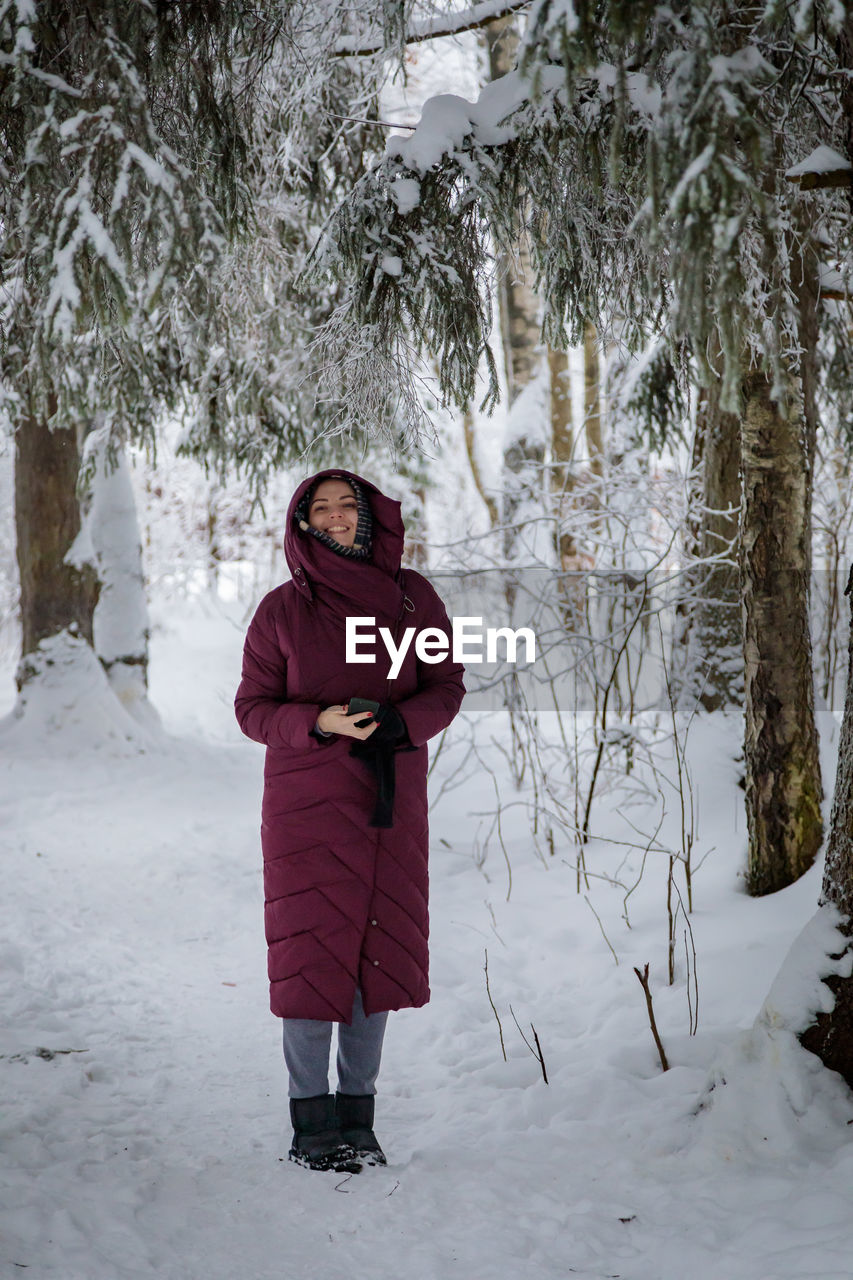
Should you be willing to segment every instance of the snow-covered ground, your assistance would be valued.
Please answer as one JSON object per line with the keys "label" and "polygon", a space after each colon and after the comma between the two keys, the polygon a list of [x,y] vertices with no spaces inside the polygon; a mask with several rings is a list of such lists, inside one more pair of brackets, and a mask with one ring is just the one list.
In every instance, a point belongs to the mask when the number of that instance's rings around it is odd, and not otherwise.
{"label": "snow-covered ground", "polygon": [[[623,920],[623,890],[595,878],[577,894],[573,849],[557,846],[553,859],[536,856],[521,808],[504,810],[502,837],[481,859],[479,813],[495,801],[491,776],[464,763],[461,734],[438,757],[433,787],[446,786],[434,808],[432,862],[432,1003],[390,1018],[376,1124],[390,1164],[354,1177],[309,1172],[286,1161],[290,1133],[277,1023],[267,1010],[258,824],[262,749],[241,739],[229,708],[239,669],[244,611],[203,598],[191,606],[155,604],[151,687],[165,733],[98,743],[96,696],[80,708],[63,707],[53,730],[42,706],[40,730],[0,732],[0,828],[3,848],[2,939],[0,1275],[89,1280],[159,1277],[163,1280],[360,1280],[370,1278],[501,1280],[848,1280],[853,1252],[853,1096],[796,1043],[787,1027],[815,985],[798,988],[826,942],[823,924],[812,925],[758,1022],[754,1022],[792,943],[815,911],[820,870],[772,899],[748,900],[738,877],[745,838],[734,764],[737,725],[695,723],[689,740],[701,812],[694,917],[699,1029],[691,1036],[681,929],[677,983],[666,987],[665,858],[651,856]],[[660,1069],[634,967],[648,962],[669,1072]],[[599,838],[586,851],[590,871],[610,876],[625,854]],[[513,1022],[539,1037],[549,1082]],[[491,995],[502,1025],[507,1062],[484,980],[487,949]],[[835,746],[829,719],[822,739],[829,774]],[[622,830],[615,791],[611,829]]]}

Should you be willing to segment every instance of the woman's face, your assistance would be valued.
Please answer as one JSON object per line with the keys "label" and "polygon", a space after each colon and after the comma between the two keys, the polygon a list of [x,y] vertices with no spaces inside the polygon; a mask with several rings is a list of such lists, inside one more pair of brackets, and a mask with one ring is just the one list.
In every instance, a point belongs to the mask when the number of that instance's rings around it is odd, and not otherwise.
{"label": "woman's face", "polygon": [[308,522],[310,527],[323,531],[344,547],[351,547],[355,540],[358,516],[357,502],[354,492],[348,483],[342,480],[331,479],[322,481],[317,487],[309,505]]}

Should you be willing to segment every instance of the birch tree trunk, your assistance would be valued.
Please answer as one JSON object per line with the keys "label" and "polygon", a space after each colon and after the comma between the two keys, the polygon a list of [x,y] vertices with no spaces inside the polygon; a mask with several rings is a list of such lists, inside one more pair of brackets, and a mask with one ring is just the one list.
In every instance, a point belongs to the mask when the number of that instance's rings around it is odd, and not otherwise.
{"label": "birch tree trunk", "polygon": [[21,661],[17,676],[19,691],[37,671],[28,659],[43,640],[67,630],[92,644],[93,634],[93,615],[98,593],[97,579],[90,566],[69,563],[68,555],[81,530],[81,516],[77,493],[80,456],[76,429],[49,426],[47,422],[32,414],[24,419],[15,436],[15,514],[17,558],[19,570],[22,635]]}
{"label": "birch tree trunk", "polygon": [[553,508],[556,521],[555,536],[556,563],[560,577],[558,591],[563,621],[566,631],[577,631],[583,617],[586,590],[584,578],[579,575],[582,565],[577,539],[571,525],[572,520],[574,483],[572,467],[575,442],[572,413],[572,396],[567,352],[548,349],[551,420],[551,460],[550,477]]}
{"label": "birch tree trunk", "polygon": [[[520,227],[515,254],[500,251],[497,258],[498,296],[499,314],[509,402],[511,406],[523,388],[531,382],[541,362],[539,312],[538,300],[532,286],[533,273],[523,234]],[[486,29],[490,77],[493,82],[514,70],[520,39],[514,18],[510,16],[489,24]]]}
{"label": "birch tree trunk", "polygon": [[[518,540],[513,525],[519,506],[526,497],[534,496],[541,485],[541,476],[545,458],[543,432],[539,429],[527,430],[526,424],[513,423],[511,411],[520,394],[534,379],[542,363],[538,299],[532,287],[533,273],[525,242],[524,228],[519,224],[515,252],[500,251],[497,256],[497,281],[498,307],[510,413],[509,428],[504,447],[504,498],[501,515],[504,528],[504,551],[509,558]],[[491,81],[495,81],[514,69],[520,38],[513,16],[490,23],[485,29]]]}
{"label": "birch tree trunk", "polygon": [[755,897],[776,891],[793,882],[811,866],[822,839],[821,784],[813,703],[813,684],[808,615],[809,521],[809,463],[805,420],[794,394],[786,407],[772,400],[770,383],[763,374],[753,374],[747,383],[742,435],[743,502],[741,564],[744,611],[744,653],[746,804],[749,839],[747,887]]}
{"label": "birch tree trunk", "polygon": [[[695,453],[701,456],[702,509],[696,536],[696,552],[703,560],[728,554],[736,560],[741,493],[740,475],[741,447],[739,418],[720,409],[718,384],[709,380],[709,385],[701,391],[696,430],[698,438]],[[701,586],[693,623],[693,644],[702,667],[699,673],[699,700],[707,711],[740,704],[743,696],[743,635],[739,575],[736,564],[700,568]]]}

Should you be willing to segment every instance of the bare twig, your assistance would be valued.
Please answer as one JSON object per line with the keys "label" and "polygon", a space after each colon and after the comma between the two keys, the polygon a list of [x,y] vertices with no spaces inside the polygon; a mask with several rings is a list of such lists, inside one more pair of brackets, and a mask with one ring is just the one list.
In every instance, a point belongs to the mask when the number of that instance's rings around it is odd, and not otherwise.
{"label": "bare twig", "polygon": [[595,917],[603,937],[614,958],[617,967],[619,963],[618,955],[610,942],[605,931],[600,917],[593,906],[588,895],[584,894],[584,899]]}
{"label": "bare twig", "polygon": [[589,838],[590,813],[604,749],[607,742],[607,713],[609,697],[615,683],[620,662],[635,629],[642,616],[648,594],[648,583],[647,574],[642,577],[642,598],[617,650],[604,691],[600,717],[600,738],[586,800],[582,825],[581,840],[582,845],[587,845]]}
{"label": "bare twig", "polygon": [[675,978],[675,923],[676,911],[673,906],[674,868],[676,857],[673,853],[669,857],[666,900],[668,929],[668,945],[667,949],[668,963],[668,979],[670,987],[674,984]]}
{"label": "bare twig", "polygon": [[428,768],[427,779],[429,781],[431,777],[447,736],[448,728],[446,727],[441,734],[437,745],[433,752],[433,756]]}
{"label": "bare twig", "polygon": [[415,125],[402,122],[396,122],[358,117],[341,115],[333,112],[329,112],[329,117],[345,122],[357,123],[384,128],[397,128],[413,130],[417,127]]}
{"label": "bare twig", "polygon": [[[686,760],[686,742],[682,742],[679,737],[677,712],[671,678],[667,665],[663,632],[660,617],[657,618],[666,691],[670,708],[673,740],[677,773],[677,784],[680,807],[682,859],[684,864],[688,903],[687,907],[688,913],[693,911],[692,878],[692,852],[695,836],[696,818],[692,777]],[[685,799],[685,793],[689,798],[689,806]]]}
{"label": "bare twig", "polygon": [[[695,1005],[691,992],[691,979],[690,956],[688,948],[688,930],[685,929],[683,935],[686,965],[688,977],[687,986],[687,995],[689,1019],[689,1032],[691,1036],[696,1034],[698,1027],[698,989],[696,985],[695,964],[695,942],[694,946],[694,956],[693,983],[697,998]],[[693,941],[691,932],[691,942]]]}
{"label": "bare twig", "polygon": [[663,1072],[670,1068],[657,1028],[654,1013],[652,996],[649,983],[649,965],[647,961],[642,972],[635,965],[634,970],[643,989],[645,995],[650,1026],[658,1052]]}
{"label": "bare twig", "polygon": [[540,1042],[534,1025],[531,1021],[531,1029],[536,1047],[538,1057],[542,1070],[544,1082],[547,1084],[549,1083]]}
{"label": "bare twig", "polygon": [[[676,922],[679,910],[684,918],[686,928],[684,938],[686,965],[686,980],[689,1018],[690,1034],[695,1035],[698,1029],[699,1011],[699,996],[696,946],[690,916],[685,910],[683,899],[677,885],[673,882],[678,899],[678,906],[676,910]],[[688,951],[688,935],[690,948]]]}
{"label": "bare twig", "polygon": [[499,1030],[500,1042],[504,1061],[507,1062],[507,1057],[504,1040],[501,1021],[499,1016],[490,991],[488,968],[488,951],[486,947],[485,952],[485,976],[487,996],[497,1022]]}
{"label": "bare twig", "polygon": [[497,780],[493,774],[492,779],[497,802],[496,823],[496,828],[499,842],[507,867],[508,882],[506,898],[507,903],[510,899],[512,888],[512,868],[509,856],[503,837],[501,822],[501,817],[502,805]]}
{"label": "bare twig", "polygon": [[521,1037],[533,1056],[539,1061],[542,1072],[544,1083],[549,1084],[544,1058],[538,1036],[533,1023],[530,1024],[535,1044],[535,1048],[530,1043],[521,1028],[515,1015],[511,1005],[510,1006],[510,1012]]}

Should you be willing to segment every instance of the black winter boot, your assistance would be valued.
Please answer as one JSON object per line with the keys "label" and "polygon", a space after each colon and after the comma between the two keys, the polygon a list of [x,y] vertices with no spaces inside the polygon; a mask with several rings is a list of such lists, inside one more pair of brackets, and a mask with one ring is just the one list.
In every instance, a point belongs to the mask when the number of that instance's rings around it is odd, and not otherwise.
{"label": "black winter boot", "polygon": [[330,1093],[305,1099],[290,1099],[290,1111],[294,1132],[289,1158],[311,1169],[353,1173],[361,1172],[362,1165],[353,1148],[344,1140],[335,1111],[335,1100]]}
{"label": "black winter boot", "polygon": [[348,1095],[337,1092],[335,1099],[335,1105],[342,1138],[355,1152],[357,1156],[368,1164],[385,1165],[387,1161],[373,1131],[375,1104],[374,1095]]}

